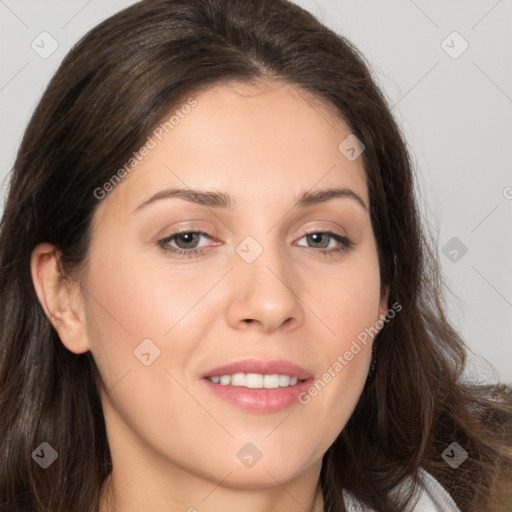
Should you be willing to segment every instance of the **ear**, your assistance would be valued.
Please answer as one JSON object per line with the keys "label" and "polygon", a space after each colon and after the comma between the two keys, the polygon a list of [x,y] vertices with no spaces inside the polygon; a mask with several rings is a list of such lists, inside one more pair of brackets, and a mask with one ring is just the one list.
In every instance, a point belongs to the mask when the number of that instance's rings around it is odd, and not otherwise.
{"label": "ear", "polygon": [[[378,329],[379,333],[385,324],[385,321],[389,307],[388,306],[389,290],[389,286],[386,286],[385,290],[384,295],[379,306],[379,315],[378,317],[381,324],[381,325]],[[377,321],[376,324],[374,325],[377,325]]]}
{"label": "ear", "polygon": [[388,304],[389,294],[389,286],[386,286],[384,296],[379,307],[379,316],[386,316],[386,314],[389,308]]}
{"label": "ear", "polygon": [[87,352],[90,348],[86,333],[85,310],[79,282],[63,276],[59,270],[60,252],[50,243],[41,243],[33,249],[31,256],[31,274],[37,296],[48,318],[58,333],[61,341],[68,350],[77,354]]}

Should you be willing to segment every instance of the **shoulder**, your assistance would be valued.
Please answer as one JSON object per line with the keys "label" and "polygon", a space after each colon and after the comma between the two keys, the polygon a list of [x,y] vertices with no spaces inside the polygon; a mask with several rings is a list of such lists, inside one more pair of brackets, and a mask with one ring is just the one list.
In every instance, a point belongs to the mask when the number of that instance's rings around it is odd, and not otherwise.
{"label": "shoulder", "polygon": [[[434,477],[424,470],[420,468],[418,471],[419,481],[419,486],[415,495],[407,509],[407,512],[461,512],[450,495],[446,490]],[[343,493],[346,507],[349,512],[373,512],[373,510],[361,504],[349,493],[344,490]],[[410,483],[410,478],[392,491],[398,494],[404,492],[408,492]]]}

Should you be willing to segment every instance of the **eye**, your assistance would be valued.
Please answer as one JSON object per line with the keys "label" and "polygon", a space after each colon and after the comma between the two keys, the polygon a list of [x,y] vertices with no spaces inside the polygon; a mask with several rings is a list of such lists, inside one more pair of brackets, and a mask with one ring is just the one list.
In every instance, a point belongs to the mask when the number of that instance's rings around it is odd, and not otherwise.
{"label": "eye", "polygon": [[312,243],[314,247],[307,247],[309,248],[326,255],[342,252],[348,252],[353,246],[353,242],[348,237],[329,231],[318,231],[309,233],[299,240],[306,239],[308,243]]}
{"label": "eye", "polygon": [[[165,238],[158,241],[158,244],[165,252],[188,258],[200,256],[209,251],[208,246],[199,246],[201,238],[214,239],[209,234],[201,231],[189,230],[184,230],[176,232]],[[348,252],[353,246],[351,240],[345,236],[329,231],[318,231],[307,234],[299,240],[306,239],[308,244],[314,245],[305,248],[309,250],[326,255],[333,255],[342,252]],[[302,245],[298,247],[306,247]]]}
{"label": "eye", "polygon": [[[170,236],[158,241],[158,244],[164,251],[186,257],[193,257],[204,253],[206,250],[198,246],[201,236],[212,240],[212,237],[205,232],[188,230],[189,231],[176,232],[171,235]],[[177,247],[170,244],[175,243]]]}

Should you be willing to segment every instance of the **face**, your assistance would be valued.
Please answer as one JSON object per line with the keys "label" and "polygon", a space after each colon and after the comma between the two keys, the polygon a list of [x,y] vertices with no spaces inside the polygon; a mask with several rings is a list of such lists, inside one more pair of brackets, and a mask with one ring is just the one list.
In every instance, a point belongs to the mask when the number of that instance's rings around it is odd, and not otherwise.
{"label": "face", "polygon": [[[371,355],[371,339],[361,343],[361,333],[375,325],[387,307],[381,300],[377,251],[370,221],[368,193],[361,158],[350,159],[337,147],[350,133],[349,127],[323,104],[288,84],[218,85],[195,97],[166,130],[154,131],[141,159],[121,182],[101,201],[95,213],[84,298],[87,343],[97,363],[102,378],[103,402],[111,450],[139,468],[152,465],[175,475],[192,474],[217,482],[229,474],[228,485],[249,488],[287,482],[311,468],[319,469],[323,455],[346,424],[364,387]],[[331,188],[342,192],[321,195]]]}

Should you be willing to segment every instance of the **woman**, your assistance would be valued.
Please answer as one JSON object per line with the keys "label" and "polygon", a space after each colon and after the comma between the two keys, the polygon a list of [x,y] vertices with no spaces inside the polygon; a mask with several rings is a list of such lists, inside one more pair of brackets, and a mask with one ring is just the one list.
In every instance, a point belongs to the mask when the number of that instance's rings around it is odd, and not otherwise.
{"label": "woman", "polygon": [[464,342],[444,317],[438,265],[421,226],[414,196],[410,161],[403,138],[361,55],[348,41],[324,27],[307,12],[287,1],[149,0],[135,4],[97,26],[69,53],[48,87],[27,128],[14,167],[1,228],[1,431],[0,511],[271,511],[418,510],[504,511],[510,508],[512,405],[508,392],[497,386],[479,386],[461,381],[466,352]]}

